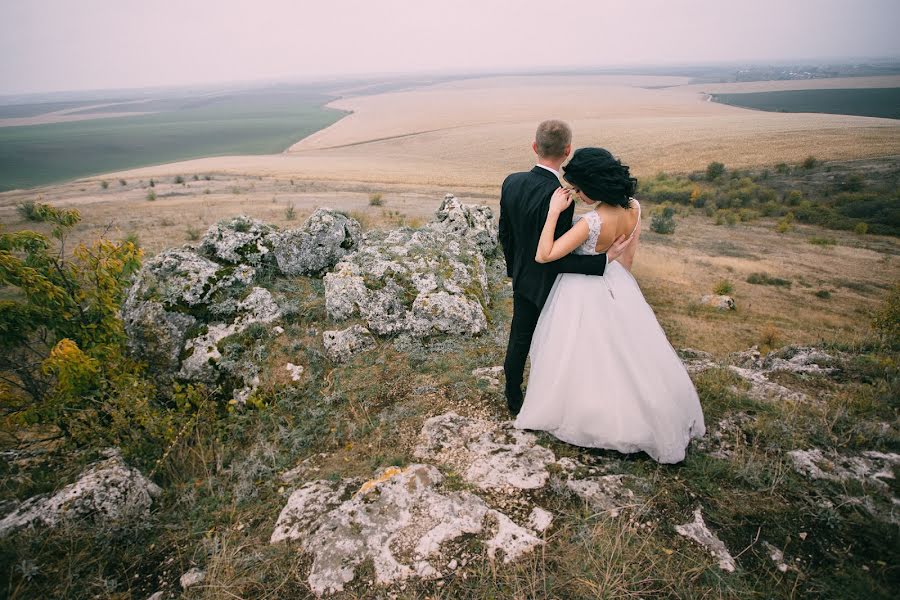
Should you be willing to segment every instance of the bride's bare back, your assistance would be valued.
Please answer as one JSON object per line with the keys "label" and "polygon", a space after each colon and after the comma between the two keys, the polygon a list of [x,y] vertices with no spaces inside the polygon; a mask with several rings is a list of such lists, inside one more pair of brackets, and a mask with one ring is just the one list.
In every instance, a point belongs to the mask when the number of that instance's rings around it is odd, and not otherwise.
{"label": "bride's bare back", "polygon": [[599,234],[595,250],[599,253],[605,252],[615,241],[619,237],[623,235],[628,236],[634,231],[639,218],[640,211],[637,201],[633,201],[628,209],[621,207],[602,203],[594,210],[598,213],[603,224]]}

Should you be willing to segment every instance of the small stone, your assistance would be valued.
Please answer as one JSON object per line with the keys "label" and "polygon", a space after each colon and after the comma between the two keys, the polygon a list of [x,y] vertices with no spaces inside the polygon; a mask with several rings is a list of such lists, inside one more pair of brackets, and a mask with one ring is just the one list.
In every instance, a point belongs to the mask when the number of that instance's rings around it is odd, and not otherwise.
{"label": "small stone", "polygon": [[182,575],[181,576],[179,581],[181,586],[185,590],[204,581],[206,577],[206,571],[194,567]]}
{"label": "small stone", "polygon": [[553,514],[539,507],[535,507],[530,514],[528,519],[528,523],[531,528],[537,532],[542,533],[549,528],[553,521]]}
{"label": "small stone", "polygon": [[736,310],[736,305],[734,300],[731,296],[723,295],[703,295],[700,301],[701,305],[708,306],[720,310]]}
{"label": "small stone", "polygon": [[299,381],[304,371],[304,367],[300,365],[295,365],[290,362],[286,364],[286,369],[290,374],[292,381]]}

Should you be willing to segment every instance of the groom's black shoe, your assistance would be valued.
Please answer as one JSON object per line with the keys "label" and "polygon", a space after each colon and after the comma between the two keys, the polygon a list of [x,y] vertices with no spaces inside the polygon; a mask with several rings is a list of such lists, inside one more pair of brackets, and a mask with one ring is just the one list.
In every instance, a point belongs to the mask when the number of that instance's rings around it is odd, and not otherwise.
{"label": "groom's black shoe", "polygon": [[523,399],[521,391],[517,393],[514,391],[506,390],[506,399],[508,408],[512,416],[517,416],[520,411],[523,404]]}

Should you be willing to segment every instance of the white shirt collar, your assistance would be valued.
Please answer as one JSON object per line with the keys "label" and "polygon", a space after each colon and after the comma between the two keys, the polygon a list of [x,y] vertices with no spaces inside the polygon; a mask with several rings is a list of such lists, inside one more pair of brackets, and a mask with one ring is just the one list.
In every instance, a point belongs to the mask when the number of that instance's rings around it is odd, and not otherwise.
{"label": "white shirt collar", "polygon": [[545,169],[549,171],[554,174],[557,178],[560,178],[560,173],[556,170],[550,167],[540,164],[536,164],[537,167],[540,167]]}

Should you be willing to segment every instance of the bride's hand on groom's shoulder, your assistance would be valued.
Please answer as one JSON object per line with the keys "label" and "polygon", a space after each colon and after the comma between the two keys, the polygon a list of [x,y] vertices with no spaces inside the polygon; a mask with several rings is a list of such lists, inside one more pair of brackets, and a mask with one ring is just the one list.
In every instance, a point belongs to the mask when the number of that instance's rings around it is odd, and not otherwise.
{"label": "bride's hand on groom's shoulder", "polygon": [[562,187],[556,189],[551,198],[549,211],[558,215],[571,205],[572,199],[566,189]]}

